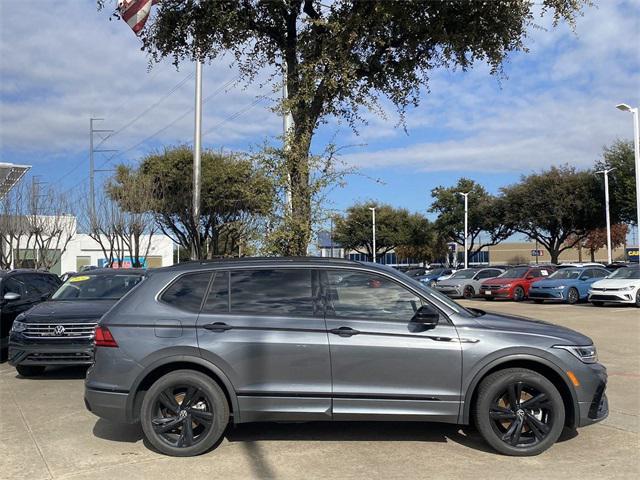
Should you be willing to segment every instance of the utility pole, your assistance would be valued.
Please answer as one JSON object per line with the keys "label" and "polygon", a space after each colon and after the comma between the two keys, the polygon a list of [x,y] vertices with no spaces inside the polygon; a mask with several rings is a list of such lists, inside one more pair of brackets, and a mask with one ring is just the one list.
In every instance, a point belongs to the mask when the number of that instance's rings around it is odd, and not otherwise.
{"label": "utility pole", "polygon": [[608,264],[612,264],[612,258],[611,231],[610,218],[609,195],[609,190],[608,173],[616,168],[612,168],[594,172],[598,174],[602,173],[604,175],[605,197],[606,222],[607,242]]}
{"label": "utility pole", "polygon": [[[93,222],[96,214],[95,199],[95,172],[94,155],[95,153],[110,152],[114,152],[117,150],[107,149],[94,149],[94,133],[112,133],[114,130],[94,129],[94,121],[102,121],[105,119],[90,117],[90,128],[89,171],[89,189],[90,211],[91,221]],[[101,140],[103,141],[107,139],[106,138]]]}
{"label": "utility pole", "polygon": [[373,263],[376,263],[377,250],[376,245],[376,218],[375,214],[376,210],[376,207],[368,207],[370,208],[368,209],[372,211],[372,251]]}
{"label": "utility pole", "polygon": [[456,192],[460,195],[464,197],[464,268],[467,269],[468,267],[468,196],[471,192],[462,193],[460,192]]}
{"label": "utility pole", "polygon": [[197,58],[196,63],[195,94],[195,110],[194,133],[193,173],[193,218],[195,229],[195,234],[197,237],[197,245],[195,237],[192,245],[191,260],[197,260],[199,255],[198,249],[200,232],[200,204],[201,182],[201,132],[202,110],[202,62]]}

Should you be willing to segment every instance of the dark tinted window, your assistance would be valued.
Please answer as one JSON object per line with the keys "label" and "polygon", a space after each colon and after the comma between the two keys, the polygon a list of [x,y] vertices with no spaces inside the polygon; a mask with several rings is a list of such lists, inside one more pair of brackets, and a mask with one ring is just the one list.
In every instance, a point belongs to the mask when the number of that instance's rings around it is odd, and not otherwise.
{"label": "dark tinted window", "polygon": [[[231,313],[239,313],[294,316],[314,316],[314,296],[312,292],[312,272],[315,277],[315,272],[309,269],[263,269],[259,270],[240,270],[231,272]],[[322,313],[318,309],[318,314]]]}
{"label": "dark tinted window", "polygon": [[485,279],[492,278],[497,276],[502,272],[498,270],[483,270],[478,273],[477,279]]}
{"label": "dark tinted window", "polygon": [[229,309],[229,297],[228,293],[229,287],[229,276],[228,272],[216,272],[213,282],[203,308],[203,312],[208,313],[228,313]]}
{"label": "dark tinted window", "polygon": [[24,284],[20,281],[14,277],[5,278],[2,282],[3,288],[2,295],[9,293],[15,293],[24,296],[26,292],[26,288]]}
{"label": "dark tinted window", "polygon": [[161,298],[164,302],[181,309],[195,312],[199,311],[212,273],[206,272],[205,273],[191,274],[185,275],[177,279],[163,294]]}
{"label": "dark tinted window", "polygon": [[600,269],[595,269],[593,270],[592,271],[592,278],[603,278],[609,275],[610,272],[606,271],[608,270]]}
{"label": "dark tinted window", "polygon": [[328,271],[328,298],[329,302],[328,313],[333,316],[347,318],[359,318],[371,320],[399,320],[409,322],[422,303],[420,298],[404,287],[382,276],[368,273],[345,270]]}

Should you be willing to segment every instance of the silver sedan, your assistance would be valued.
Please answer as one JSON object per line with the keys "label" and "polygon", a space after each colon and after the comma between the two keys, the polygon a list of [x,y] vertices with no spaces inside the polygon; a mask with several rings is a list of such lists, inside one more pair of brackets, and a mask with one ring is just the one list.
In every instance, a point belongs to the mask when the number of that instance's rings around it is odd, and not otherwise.
{"label": "silver sedan", "polygon": [[450,278],[438,282],[434,287],[438,291],[447,295],[453,298],[472,298],[480,292],[480,286],[483,281],[497,276],[504,272],[502,269],[492,267],[490,268],[472,268],[460,270],[454,273]]}

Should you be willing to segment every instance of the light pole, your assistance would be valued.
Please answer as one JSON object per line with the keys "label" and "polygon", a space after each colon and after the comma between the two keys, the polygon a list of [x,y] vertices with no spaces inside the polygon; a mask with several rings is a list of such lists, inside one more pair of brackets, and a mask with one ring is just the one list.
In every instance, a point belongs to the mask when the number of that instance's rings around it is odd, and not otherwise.
{"label": "light pole", "polygon": [[376,255],[377,251],[376,246],[376,219],[375,215],[376,207],[368,207],[370,208],[368,209],[372,211],[372,243],[373,243],[372,247],[373,255],[372,253],[373,261],[375,264],[376,262]]}
{"label": "light pole", "polygon": [[464,268],[467,269],[468,267],[468,195],[472,192],[461,193],[463,192],[456,192],[460,195],[464,197]]}
{"label": "light pole", "polygon": [[[636,198],[636,209],[637,213],[636,222],[636,227],[640,233],[640,139],[639,114],[638,108],[633,108],[626,104],[619,104],[616,106],[619,110],[633,113],[634,127],[634,145],[635,167]],[[638,235],[638,245],[636,245],[638,249],[638,258],[640,263],[640,235]]]}
{"label": "light pole", "polygon": [[609,190],[608,173],[616,168],[611,168],[598,171],[594,172],[598,174],[602,173],[604,175],[605,195],[606,222],[607,238],[607,242],[608,264],[612,264],[612,256],[611,233],[610,217],[609,196]]}

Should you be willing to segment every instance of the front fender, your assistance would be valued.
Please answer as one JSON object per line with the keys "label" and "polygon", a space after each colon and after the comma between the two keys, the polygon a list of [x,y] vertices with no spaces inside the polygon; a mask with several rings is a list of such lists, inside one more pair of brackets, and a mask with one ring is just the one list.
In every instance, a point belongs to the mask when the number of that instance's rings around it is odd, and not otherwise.
{"label": "front fender", "polygon": [[471,401],[474,393],[479,383],[486,374],[490,371],[501,365],[513,362],[534,362],[540,364],[553,370],[563,381],[571,395],[571,401],[573,405],[574,417],[570,423],[577,425],[579,409],[577,395],[573,385],[562,368],[550,358],[550,355],[541,350],[532,348],[528,349],[524,349],[522,347],[515,349],[506,349],[498,351],[486,357],[482,364],[476,365],[463,381],[463,386],[462,391],[465,392],[463,406],[460,413],[458,421],[461,425],[470,423]]}

